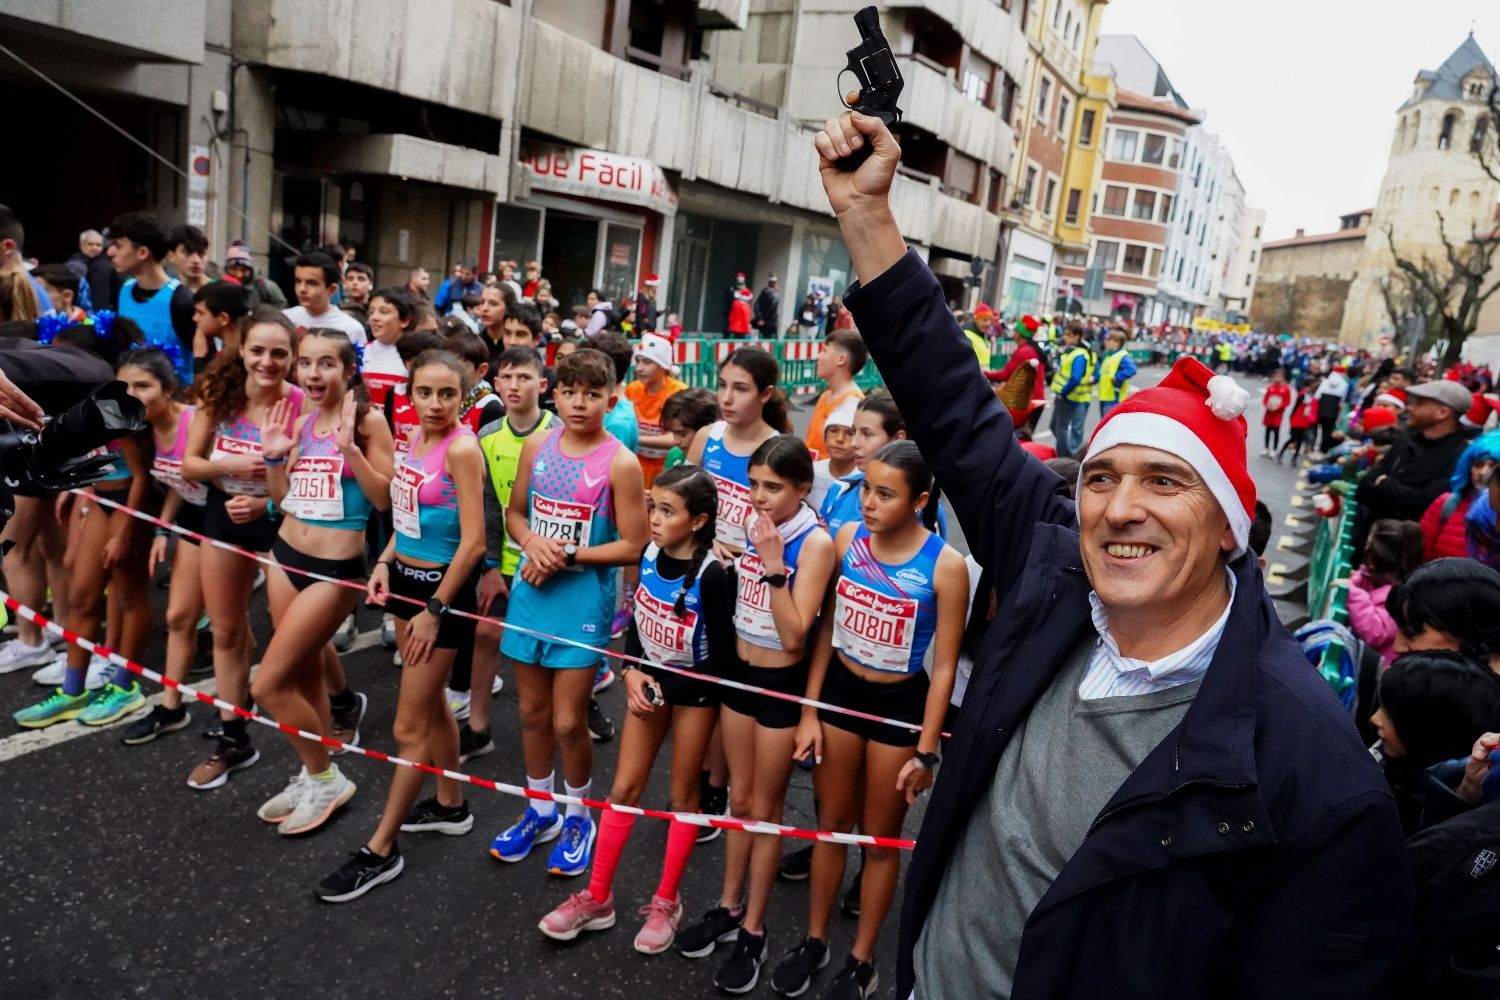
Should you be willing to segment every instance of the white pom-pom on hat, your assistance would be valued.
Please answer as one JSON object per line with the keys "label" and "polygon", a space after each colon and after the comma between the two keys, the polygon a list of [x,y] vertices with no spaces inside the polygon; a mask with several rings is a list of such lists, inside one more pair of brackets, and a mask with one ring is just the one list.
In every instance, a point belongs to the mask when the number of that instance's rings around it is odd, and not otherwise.
{"label": "white pom-pom on hat", "polygon": [[1227,375],[1216,375],[1208,381],[1208,397],[1206,404],[1217,418],[1224,420],[1232,420],[1243,415],[1247,409],[1250,401],[1250,394]]}

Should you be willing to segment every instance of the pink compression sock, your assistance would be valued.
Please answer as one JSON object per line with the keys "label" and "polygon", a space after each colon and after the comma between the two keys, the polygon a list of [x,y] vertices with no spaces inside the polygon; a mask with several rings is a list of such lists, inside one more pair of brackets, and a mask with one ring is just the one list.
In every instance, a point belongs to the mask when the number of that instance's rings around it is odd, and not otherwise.
{"label": "pink compression sock", "polygon": [[589,885],[589,891],[594,900],[602,902],[610,897],[615,871],[636,819],[633,815],[605,809],[599,819],[599,831]]}
{"label": "pink compression sock", "polygon": [[663,899],[677,899],[679,884],[696,843],[699,828],[693,825],[677,821],[672,821],[669,828],[662,873],[656,895]]}

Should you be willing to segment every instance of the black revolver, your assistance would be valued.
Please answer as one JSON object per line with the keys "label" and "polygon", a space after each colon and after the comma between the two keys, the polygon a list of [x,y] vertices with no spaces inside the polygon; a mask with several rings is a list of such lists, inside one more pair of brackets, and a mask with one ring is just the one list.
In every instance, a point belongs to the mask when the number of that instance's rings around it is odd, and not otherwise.
{"label": "black revolver", "polygon": [[[860,82],[859,96],[854,104],[847,103],[841,85],[840,100],[846,108],[879,118],[889,128],[901,120],[902,112],[897,103],[905,83],[890,46],[881,29],[877,7],[868,5],[853,16],[862,39],[861,43],[847,52],[848,64],[843,72],[853,73]],[[842,170],[855,170],[870,154],[872,146],[867,142],[849,156],[838,161]]]}

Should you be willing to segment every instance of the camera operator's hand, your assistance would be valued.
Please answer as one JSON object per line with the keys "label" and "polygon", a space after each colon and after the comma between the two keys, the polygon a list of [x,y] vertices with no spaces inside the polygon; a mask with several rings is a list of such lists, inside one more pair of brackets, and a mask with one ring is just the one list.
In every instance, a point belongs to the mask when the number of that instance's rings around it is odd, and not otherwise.
{"label": "camera operator's hand", "polygon": [[[849,111],[828,120],[813,140],[819,156],[819,171],[830,205],[836,215],[857,274],[862,283],[874,279],[903,256],[907,248],[890,208],[889,197],[902,149],[881,119]],[[853,171],[843,169],[838,160],[868,146],[873,152]],[[850,103],[857,99],[857,93],[852,93]]]}
{"label": "camera operator's hand", "polygon": [[229,499],[225,505],[225,511],[233,522],[237,524],[246,524],[256,520],[265,515],[268,505],[268,498],[237,495]]}
{"label": "camera operator's hand", "polygon": [[44,413],[41,407],[15,385],[4,372],[0,370],[0,418],[7,419],[18,425],[33,430],[39,430]]}

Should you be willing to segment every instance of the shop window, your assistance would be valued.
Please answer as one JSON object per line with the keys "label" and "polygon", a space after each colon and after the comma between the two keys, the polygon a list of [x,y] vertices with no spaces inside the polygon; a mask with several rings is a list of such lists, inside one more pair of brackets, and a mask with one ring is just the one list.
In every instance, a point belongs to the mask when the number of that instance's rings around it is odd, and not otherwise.
{"label": "shop window", "polygon": [[1096,112],[1092,109],[1085,109],[1082,113],[1078,144],[1082,147],[1092,147],[1093,139],[1096,117]]}
{"label": "shop window", "polygon": [[1136,153],[1139,136],[1138,132],[1132,130],[1116,129],[1113,134],[1113,139],[1110,151],[1110,157],[1115,160],[1132,161],[1136,160]]}
{"label": "shop window", "polygon": [[1081,189],[1074,188],[1069,191],[1067,198],[1065,217],[1065,223],[1069,225],[1077,225],[1079,221],[1079,215],[1081,204]]}
{"label": "shop window", "polygon": [[1132,211],[1132,217],[1139,220],[1152,221],[1156,210],[1156,192],[1137,188],[1134,195]]}
{"label": "shop window", "polygon": [[1144,273],[1146,264],[1146,247],[1135,244],[1126,244],[1121,269],[1123,273],[1140,275]]}
{"label": "shop window", "polygon": [[1158,134],[1147,133],[1144,137],[1142,148],[1142,162],[1158,165],[1164,162],[1167,143],[1166,137]]}
{"label": "shop window", "polygon": [[1129,190],[1124,187],[1111,185],[1106,187],[1102,211],[1102,215],[1121,217],[1126,216]]}
{"label": "shop window", "polygon": [[1094,256],[1094,266],[1107,271],[1114,270],[1117,262],[1119,247],[1119,242],[1101,240],[1096,242]]}

